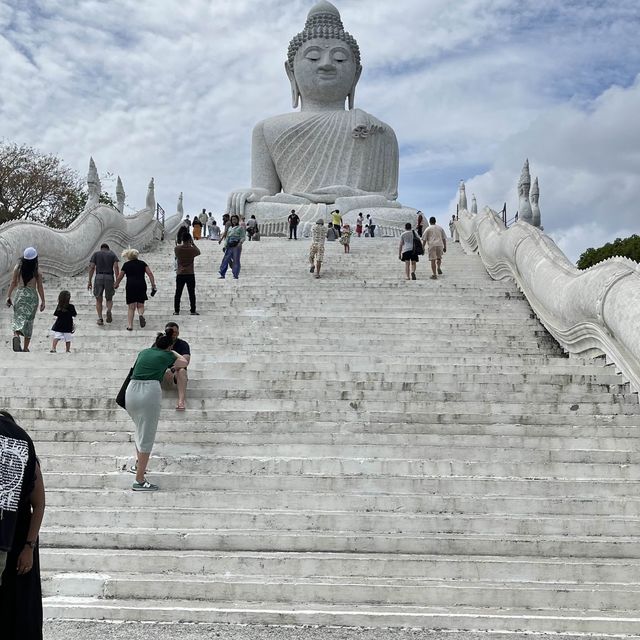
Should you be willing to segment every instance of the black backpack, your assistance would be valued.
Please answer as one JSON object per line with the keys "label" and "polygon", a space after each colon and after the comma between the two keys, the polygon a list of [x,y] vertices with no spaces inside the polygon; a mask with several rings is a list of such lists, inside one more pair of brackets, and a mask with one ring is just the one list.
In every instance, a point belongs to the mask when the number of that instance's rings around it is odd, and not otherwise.
{"label": "black backpack", "polygon": [[414,255],[420,256],[424,255],[424,248],[420,239],[415,231],[413,233],[413,251]]}

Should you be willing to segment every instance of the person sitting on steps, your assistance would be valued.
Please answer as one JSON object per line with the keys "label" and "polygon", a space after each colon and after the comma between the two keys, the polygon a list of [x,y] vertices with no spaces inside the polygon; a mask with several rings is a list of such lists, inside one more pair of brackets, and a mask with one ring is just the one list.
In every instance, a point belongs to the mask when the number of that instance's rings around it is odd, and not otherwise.
{"label": "person sitting on steps", "polygon": [[[186,367],[177,369],[172,366],[167,369],[164,378],[165,384],[176,387],[178,395],[176,410],[180,411],[184,411],[186,407],[186,392],[188,380],[187,371]],[[181,356],[189,365],[191,355],[189,343],[179,338],[180,333],[179,326],[176,322],[168,322],[165,327],[165,332],[172,330],[174,341],[171,347],[173,351]]]}

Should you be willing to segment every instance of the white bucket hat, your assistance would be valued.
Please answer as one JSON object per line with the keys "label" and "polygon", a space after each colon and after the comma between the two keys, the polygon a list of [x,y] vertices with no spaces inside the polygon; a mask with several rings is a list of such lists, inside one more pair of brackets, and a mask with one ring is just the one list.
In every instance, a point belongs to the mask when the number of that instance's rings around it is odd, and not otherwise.
{"label": "white bucket hat", "polygon": [[24,259],[28,260],[32,260],[38,257],[38,255],[37,250],[33,247],[28,247],[24,250],[23,257]]}

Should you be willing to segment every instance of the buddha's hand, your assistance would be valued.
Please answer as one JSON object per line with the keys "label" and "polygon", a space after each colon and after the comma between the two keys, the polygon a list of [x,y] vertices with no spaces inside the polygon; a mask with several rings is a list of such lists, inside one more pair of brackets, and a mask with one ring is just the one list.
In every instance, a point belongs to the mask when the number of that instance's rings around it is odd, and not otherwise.
{"label": "buddha's hand", "polygon": [[268,189],[258,188],[248,188],[233,191],[229,194],[227,202],[227,213],[242,216],[245,212],[245,206],[247,202],[257,202],[263,197],[269,195]]}

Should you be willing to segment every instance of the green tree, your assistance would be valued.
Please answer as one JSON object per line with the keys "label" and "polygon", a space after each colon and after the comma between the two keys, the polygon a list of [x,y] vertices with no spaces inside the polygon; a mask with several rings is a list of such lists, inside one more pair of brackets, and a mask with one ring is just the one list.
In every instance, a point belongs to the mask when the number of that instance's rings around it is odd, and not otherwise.
{"label": "green tree", "polygon": [[[31,146],[0,142],[0,224],[13,220],[28,220],[40,222],[54,228],[67,228],[83,210],[88,198],[86,186],[77,173],[63,164],[62,160],[56,156],[44,154]],[[105,192],[100,196],[100,201],[113,206],[114,202],[109,193]]]}
{"label": "green tree", "polygon": [[626,257],[640,263],[640,236],[635,234],[627,238],[622,239],[618,238],[613,243],[608,243],[598,248],[589,248],[581,254],[577,262],[577,267],[582,270],[590,267],[608,258],[616,256]]}

